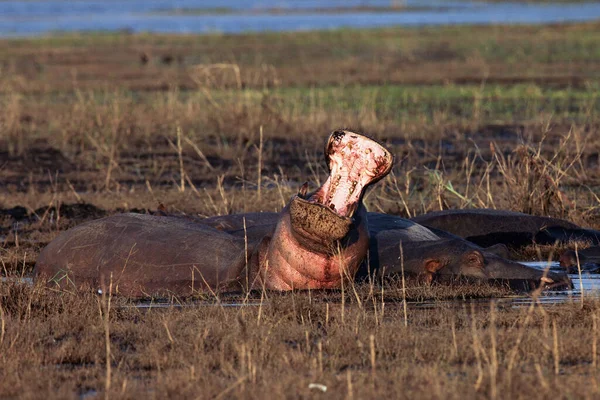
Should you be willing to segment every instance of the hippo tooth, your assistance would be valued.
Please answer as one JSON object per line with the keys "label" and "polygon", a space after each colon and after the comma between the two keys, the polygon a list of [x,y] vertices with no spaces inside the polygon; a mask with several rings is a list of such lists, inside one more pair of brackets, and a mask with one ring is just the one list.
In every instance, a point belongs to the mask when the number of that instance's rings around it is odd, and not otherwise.
{"label": "hippo tooth", "polygon": [[359,202],[356,202],[348,206],[348,210],[347,217],[352,218],[358,207]]}

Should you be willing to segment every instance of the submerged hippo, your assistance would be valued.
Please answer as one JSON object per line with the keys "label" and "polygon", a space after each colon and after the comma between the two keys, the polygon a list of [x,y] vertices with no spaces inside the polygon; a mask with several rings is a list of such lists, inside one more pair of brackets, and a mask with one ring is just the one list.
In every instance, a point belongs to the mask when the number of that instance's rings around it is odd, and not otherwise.
{"label": "submerged hippo", "polygon": [[489,209],[465,209],[461,210],[448,210],[432,212],[412,218],[412,220],[429,228],[448,232],[481,246],[485,247],[501,243],[514,248],[524,247],[533,243],[542,244],[553,244],[557,242],[565,243],[574,240],[583,240],[593,244],[600,244],[600,231],[582,228],[570,222],[561,219],[531,215],[517,212]]}
{"label": "submerged hippo", "polygon": [[313,193],[308,194],[302,189],[277,216],[275,226],[251,244],[245,239],[184,218],[130,214],[115,215],[80,225],[61,234],[43,250],[37,260],[34,272],[36,279],[49,279],[63,287],[86,285],[108,288],[112,281],[114,292],[129,296],[140,296],[168,292],[180,295],[189,295],[198,289],[221,290],[242,290],[262,288],[279,290],[333,288],[339,287],[344,279],[352,279],[366,255],[369,247],[367,216],[362,200],[364,189],[387,175],[392,167],[393,158],[389,151],[373,140],[353,132],[340,130],[332,133],[325,146],[325,155],[330,174],[325,183]]}
{"label": "submerged hippo", "polygon": [[[370,241],[368,260],[361,267],[358,272],[358,277],[366,277],[370,272],[380,276],[390,276],[399,275],[403,272],[408,276],[413,276],[428,282],[435,280],[446,280],[460,277],[493,282],[507,282],[512,288],[528,290],[543,284],[547,286],[569,286],[570,282],[565,275],[554,271],[546,272],[505,259],[506,247],[502,245],[484,248],[451,234],[427,228],[412,221],[396,216],[380,213],[368,212],[367,216]],[[263,212],[211,217],[197,221],[227,233],[244,238],[251,243],[256,242],[277,223],[277,213]]]}
{"label": "submerged hippo", "polygon": [[593,246],[585,249],[567,250],[562,253],[559,259],[560,266],[566,270],[569,274],[578,274],[580,270],[584,273],[593,273],[595,274],[600,273],[600,246]]}

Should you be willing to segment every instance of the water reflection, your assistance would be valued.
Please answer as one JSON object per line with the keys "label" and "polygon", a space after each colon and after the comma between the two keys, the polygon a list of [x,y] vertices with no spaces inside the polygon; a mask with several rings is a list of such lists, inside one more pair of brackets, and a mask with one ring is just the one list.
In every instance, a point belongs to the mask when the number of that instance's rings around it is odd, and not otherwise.
{"label": "water reflection", "polygon": [[[600,297],[600,274],[587,274],[583,273],[580,278],[579,274],[568,274],[573,283],[573,289],[569,290],[553,291],[548,291],[544,292],[544,298],[556,297],[557,296],[561,298],[566,297],[575,297],[580,298],[582,293],[586,296]],[[559,272],[561,268],[558,262],[539,262],[522,262],[522,264],[540,269],[542,270],[548,268]]]}

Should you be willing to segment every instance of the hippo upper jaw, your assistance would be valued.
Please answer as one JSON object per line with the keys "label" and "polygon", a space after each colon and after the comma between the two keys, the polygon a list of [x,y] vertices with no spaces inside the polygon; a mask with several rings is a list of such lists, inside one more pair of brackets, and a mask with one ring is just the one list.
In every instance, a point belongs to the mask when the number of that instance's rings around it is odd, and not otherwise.
{"label": "hippo upper jaw", "polygon": [[345,278],[352,279],[366,255],[369,247],[369,240],[365,209],[362,205],[362,197],[366,187],[383,178],[391,169],[393,158],[390,152],[374,140],[350,131],[335,131],[330,135],[325,152],[330,174],[325,183],[312,194],[306,195],[306,184],[298,195],[293,197],[289,205],[282,213],[282,217],[276,227],[260,266],[266,285],[270,288],[284,290],[290,289],[325,288],[339,287]]}

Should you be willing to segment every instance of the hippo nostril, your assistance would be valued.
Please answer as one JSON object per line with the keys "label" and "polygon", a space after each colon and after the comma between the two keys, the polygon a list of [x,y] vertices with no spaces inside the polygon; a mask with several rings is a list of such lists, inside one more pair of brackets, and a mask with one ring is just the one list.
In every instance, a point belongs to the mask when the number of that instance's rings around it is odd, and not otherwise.
{"label": "hippo nostril", "polygon": [[338,141],[336,140],[340,140],[345,136],[345,132],[342,130],[337,130],[332,133],[332,139]]}
{"label": "hippo nostril", "polygon": [[331,172],[331,154],[333,150],[333,146],[335,142],[340,142],[343,138],[345,136],[345,132],[342,130],[337,130],[332,132],[326,144],[324,153],[328,170]]}
{"label": "hippo nostril", "polygon": [[298,194],[301,198],[305,199],[307,194],[308,188],[308,182],[305,182],[301,187],[299,190]]}

